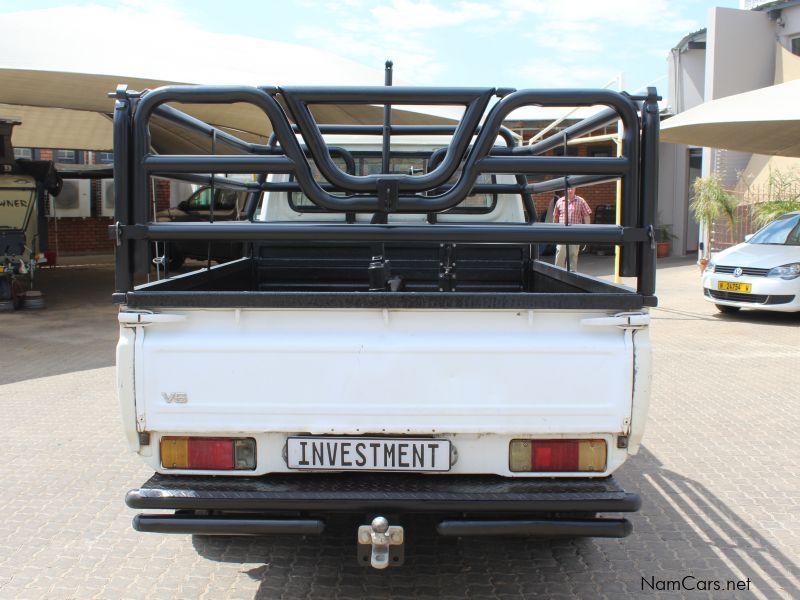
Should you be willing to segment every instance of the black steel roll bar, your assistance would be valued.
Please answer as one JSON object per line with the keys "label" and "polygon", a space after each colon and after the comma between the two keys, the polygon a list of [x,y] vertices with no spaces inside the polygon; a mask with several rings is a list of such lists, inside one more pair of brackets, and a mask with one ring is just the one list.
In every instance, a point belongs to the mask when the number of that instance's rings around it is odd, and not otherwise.
{"label": "black steel roll bar", "polygon": [[562,228],[549,224],[526,224],[466,225],[438,224],[434,227],[421,225],[379,224],[299,223],[231,222],[217,222],[212,229],[206,223],[176,222],[129,226],[126,231],[126,239],[160,241],[201,239],[206,240],[239,240],[266,239],[278,241],[300,241],[312,239],[316,241],[350,241],[369,242],[392,241],[420,242],[427,241],[458,242],[531,243],[537,242],[554,243],[591,243],[620,244],[630,242],[641,242],[648,239],[647,233],[637,228],[627,228],[616,225],[574,225]]}
{"label": "black steel roll bar", "polygon": [[[646,96],[634,97],[604,89],[578,90],[518,90],[483,88],[168,86],[139,93],[120,86],[115,94],[115,186],[118,222],[112,229],[118,245],[117,291],[132,290],[132,271],[143,273],[149,270],[147,241],[195,238],[252,241],[269,239],[361,240],[380,241],[385,239],[502,242],[592,242],[622,245],[621,275],[639,277],[639,293],[651,296],[654,290],[653,216],[655,211],[658,129],[657,95],[652,87]],[[521,193],[531,222],[534,204],[525,195],[620,179],[622,191],[622,225],[432,225],[428,227],[401,225],[309,225],[252,223],[149,223],[148,183],[151,176],[174,176],[195,180],[209,174],[208,181],[251,191],[245,213],[252,220],[260,190],[299,190],[323,210],[353,213],[427,213],[432,224],[436,214],[454,207],[475,191]],[[438,152],[425,175],[390,174],[356,175],[353,160],[346,150],[326,145],[323,135],[329,133],[383,135],[384,155],[389,135],[450,134],[446,148]],[[393,126],[385,115],[384,125],[318,125],[309,107],[315,104],[452,105],[464,106],[464,115],[456,126]],[[534,144],[520,147],[502,123],[513,110],[530,105],[549,107],[604,105],[608,108]],[[250,103],[262,110],[273,132],[267,144],[249,143],[167,105],[172,102],[192,104]],[[211,137],[212,155],[160,155],[151,153],[149,123],[156,116]],[[622,123],[621,150],[619,157],[542,156],[551,149],[618,120]],[[476,184],[480,174],[515,174],[517,184]],[[220,181],[219,173],[257,174],[256,182]],[[269,173],[292,174],[293,182],[267,183]],[[214,154],[216,143],[226,145],[242,154]],[[528,183],[529,175],[558,176],[545,182]],[[312,159],[326,182],[316,182],[312,173]],[[345,159],[346,173],[332,160],[337,154]],[[506,148],[494,146],[499,135],[506,140]],[[447,183],[461,169],[454,184]]]}
{"label": "black steel roll bar", "polygon": [[[293,173],[308,197],[317,204],[329,210],[364,212],[437,212],[451,208],[463,200],[481,173],[505,173],[528,174],[547,173],[581,175],[605,174],[623,178],[623,197],[633,197],[632,191],[638,188],[637,169],[632,169],[627,157],[638,156],[639,127],[636,105],[624,96],[607,90],[580,91],[558,90],[523,90],[506,95],[490,110],[471,150],[464,160],[461,176],[447,192],[433,196],[402,193],[425,191],[440,187],[452,177],[461,162],[494,90],[488,89],[427,90],[416,88],[260,88],[220,86],[167,86],[149,92],[139,100],[133,123],[134,191],[145,189],[148,176],[164,172]],[[388,174],[360,176],[344,173],[334,163],[308,107],[310,102],[345,103],[390,102],[394,104],[445,104],[466,103],[465,113],[450,142],[444,159],[435,169],[423,176]],[[183,156],[157,156],[149,154],[149,118],[165,102],[204,103],[250,102],[263,110],[269,119],[284,156],[247,155]],[[562,162],[573,158],[532,156],[493,157],[489,155],[503,120],[512,110],[529,105],[556,106],[608,104],[615,109],[624,126],[623,158],[583,158],[570,163]],[[309,164],[285,114],[275,97],[279,92],[289,108],[315,163],[326,180],[352,195],[336,196],[326,192],[314,181]],[[636,202],[628,202],[627,222],[636,222]],[[178,111],[174,109],[169,116],[174,120]]]}

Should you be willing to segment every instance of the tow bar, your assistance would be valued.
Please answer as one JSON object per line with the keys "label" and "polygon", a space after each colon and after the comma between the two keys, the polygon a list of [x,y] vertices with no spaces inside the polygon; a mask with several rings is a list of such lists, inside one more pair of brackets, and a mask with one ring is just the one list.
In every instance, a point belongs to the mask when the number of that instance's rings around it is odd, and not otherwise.
{"label": "tow bar", "polygon": [[390,526],[388,521],[385,517],[379,516],[373,519],[370,525],[363,525],[358,527],[358,563],[364,566],[368,561],[373,568],[384,569],[390,566],[401,566],[404,561],[404,532],[402,526]]}

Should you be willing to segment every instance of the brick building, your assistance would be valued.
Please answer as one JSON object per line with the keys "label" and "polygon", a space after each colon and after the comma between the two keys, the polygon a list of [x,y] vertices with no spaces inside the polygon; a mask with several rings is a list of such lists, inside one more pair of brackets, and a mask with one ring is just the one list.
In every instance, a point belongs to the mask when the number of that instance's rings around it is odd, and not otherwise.
{"label": "brick building", "polygon": [[[576,193],[585,199],[592,210],[593,216],[597,214],[597,208],[601,206],[614,206],[616,201],[616,184],[612,182],[576,188]],[[571,156],[586,156],[609,157],[616,156],[616,150],[614,141],[599,141],[595,142],[567,146],[567,154]],[[520,120],[518,121],[508,121],[504,124],[520,137],[524,145],[552,122],[548,120]],[[540,221],[544,219],[554,197],[563,196],[563,191],[558,193],[549,192],[534,195],[534,200],[536,211]],[[559,126],[549,130],[547,135],[555,135],[579,120],[566,119]],[[616,126],[610,126],[593,132],[588,136],[600,136],[616,133]],[[544,154],[550,156],[563,154],[563,149],[558,149]],[[535,179],[529,178],[531,182],[543,181],[548,178]]]}
{"label": "brick building", "polygon": [[[104,195],[102,190],[105,180],[96,180],[84,181],[81,190],[87,192],[76,202],[87,204],[75,209],[62,210],[60,215],[57,207],[52,206],[51,198],[47,199],[46,204],[48,231],[48,249],[63,255],[90,254],[107,254],[113,252],[114,246],[108,235],[108,227],[113,224],[113,196],[109,204],[104,205]],[[109,164],[113,162],[113,154],[109,152],[84,151],[80,150],[15,148],[15,157],[42,160],[51,160],[58,164]],[[162,180],[156,180],[157,209],[161,210],[170,206],[170,184]],[[81,212],[82,216],[71,216],[75,212]]]}

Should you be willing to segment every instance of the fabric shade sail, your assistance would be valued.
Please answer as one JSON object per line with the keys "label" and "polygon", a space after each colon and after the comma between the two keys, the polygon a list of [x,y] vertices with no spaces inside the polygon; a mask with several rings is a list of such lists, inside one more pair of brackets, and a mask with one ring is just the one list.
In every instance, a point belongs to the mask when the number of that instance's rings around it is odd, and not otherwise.
{"label": "fabric shade sail", "polygon": [[704,103],[663,121],[661,125],[661,140],[666,142],[716,148],[767,155],[800,157],[800,79],[722,98]]}
{"label": "fabric shade sail", "polygon": [[[65,148],[88,150],[112,150],[111,119],[115,100],[107,96],[120,84],[125,84],[132,90],[152,89],[166,85],[187,85],[191,84],[111,75],[23,69],[0,69],[0,116],[19,118],[24,123],[15,130],[13,142],[20,147]],[[253,105],[240,103],[233,105],[172,105],[180,110],[248,141],[265,143],[271,133],[271,125],[265,114]],[[181,154],[208,152],[209,141],[207,136],[189,132],[164,119],[154,118],[151,122],[152,143],[157,152]],[[318,105],[310,107],[318,123],[335,124],[381,124],[383,120],[383,106],[350,105]],[[392,109],[392,123],[398,125],[447,125],[456,123],[454,119],[408,110]]]}

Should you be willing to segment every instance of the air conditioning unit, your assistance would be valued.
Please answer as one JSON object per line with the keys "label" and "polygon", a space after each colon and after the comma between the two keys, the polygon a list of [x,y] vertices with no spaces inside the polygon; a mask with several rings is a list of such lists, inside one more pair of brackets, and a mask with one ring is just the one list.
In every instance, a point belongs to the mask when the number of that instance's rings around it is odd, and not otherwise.
{"label": "air conditioning unit", "polygon": [[115,209],[114,180],[112,179],[101,179],[101,215],[105,217],[114,217]]}
{"label": "air conditioning unit", "polygon": [[91,216],[90,196],[90,180],[84,180],[64,179],[61,193],[55,197],[48,194],[48,216],[65,217],[87,217]]}

